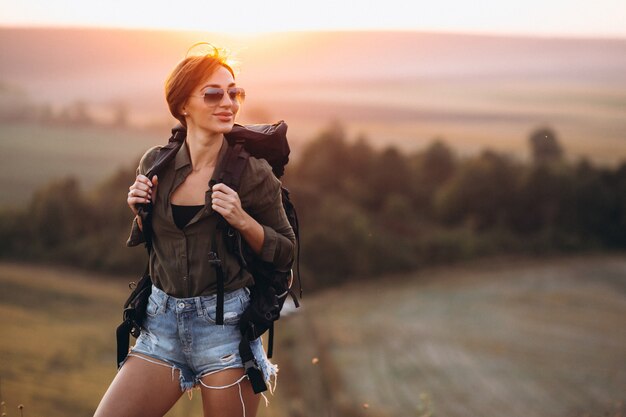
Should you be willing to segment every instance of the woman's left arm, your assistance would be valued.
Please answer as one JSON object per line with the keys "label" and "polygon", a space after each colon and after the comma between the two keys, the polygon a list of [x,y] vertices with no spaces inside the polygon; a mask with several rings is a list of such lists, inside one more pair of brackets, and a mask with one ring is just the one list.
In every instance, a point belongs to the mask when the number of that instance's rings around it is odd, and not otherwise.
{"label": "woman's left arm", "polygon": [[212,189],[212,208],[224,217],[227,222],[237,229],[253,251],[264,261],[273,263],[277,268],[286,270],[290,268],[294,260],[295,246],[295,235],[289,223],[282,204],[281,182],[272,173],[266,170],[260,182],[246,191],[243,197],[249,208],[250,213],[243,209],[239,195],[229,187],[222,183],[214,185]]}

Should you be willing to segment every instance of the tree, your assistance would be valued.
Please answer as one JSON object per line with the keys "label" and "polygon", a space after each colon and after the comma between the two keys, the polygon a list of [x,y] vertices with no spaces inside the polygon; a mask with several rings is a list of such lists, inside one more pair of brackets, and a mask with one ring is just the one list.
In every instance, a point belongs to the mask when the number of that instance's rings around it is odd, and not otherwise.
{"label": "tree", "polygon": [[419,211],[427,214],[432,215],[432,199],[437,190],[453,176],[456,169],[456,161],[453,152],[441,139],[437,139],[422,152],[416,155],[412,159],[412,165],[413,177],[411,193],[413,198],[413,205]]}
{"label": "tree", "polygon": [[438,191],[435,203],[436,215],[446,224],[452,225],[468,221],[472,227],[479,231],[506,222],[510,216],[514,201],[519,172],[507,157],[491,151],[484,151],[481,155],[465,162],[452,179]]}
{"label": "tree", "polygon": [[534,164],[541,164],[552,163],[561,161],[563,154],[562,148],[557,139],[555,132],[551,129],[547,127],[536,129],[529,138]]}
{"label": "tree", "polygon": [[50,248],[65,244],[84,235],[88,228],[89,208],[82,196],[78,181],[75,177],[68,177],[52,182],[46,187],[37,191],[31,202],[29,210],[31,214],[29,223],[35,241],[40,243],[43,248]]}

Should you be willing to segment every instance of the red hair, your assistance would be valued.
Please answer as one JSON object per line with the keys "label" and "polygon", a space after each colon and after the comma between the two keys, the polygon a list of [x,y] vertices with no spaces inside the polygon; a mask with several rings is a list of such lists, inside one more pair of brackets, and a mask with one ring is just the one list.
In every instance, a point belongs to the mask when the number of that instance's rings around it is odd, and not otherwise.
{"label": "red hair", "polygon": [[213,49],[211,53],[206,53],[198,55],[187,56],[177,64],[166,80],[165,85],[165,95],[171,114],[185,126],[186,126],[185,118],[180,111],[193,90],[202,80],[211,75],[221,66],[225,68],[235,77],[234,71],[228,63],[228,55],[226,51],[204,42],[200,42],[191,46],[187,52],[199,44],[208,45]]}

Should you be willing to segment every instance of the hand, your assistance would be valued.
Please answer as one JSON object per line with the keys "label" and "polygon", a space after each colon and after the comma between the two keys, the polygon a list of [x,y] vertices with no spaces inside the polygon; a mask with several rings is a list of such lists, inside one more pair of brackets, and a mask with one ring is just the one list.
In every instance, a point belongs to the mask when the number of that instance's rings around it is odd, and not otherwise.
{"label": "hand", "polygon": [[234,227],[239,230],[243,229],[246,225],[249,218],[248,214],[243,209],[237,192],[221,182],[212,187],[212,192],[211,196],[212,200],[212,209],[224,217],[225,220]]}
{"label": "hand", "polygon": [[[156,197],[158,179],[156,175],[154,175],[151,182],[146,176],[140,174],[136,177],[136,181],[129,187],[127,202],[132,212],[137,216],[138,212],[137,204],[151,203]],[[137,217],[139,226],[142,230],[141,218]]]}

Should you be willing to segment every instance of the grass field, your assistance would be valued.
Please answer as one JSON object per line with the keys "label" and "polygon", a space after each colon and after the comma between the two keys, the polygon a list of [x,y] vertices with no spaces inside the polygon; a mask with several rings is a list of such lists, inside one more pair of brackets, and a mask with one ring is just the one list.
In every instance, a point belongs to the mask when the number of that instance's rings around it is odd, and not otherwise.
{"label": "grass field", "polygon": [[167,131],[161,138],[137,131],[127,131],[99,128],[73,128],[18,124],[0,124],[0,206],[20,206],[29,200],[35,190],[58,178],[72,175],[79,179],[82,187],[89,187],[113,174],[118,168],[135,165],[145,150],[154,145],[167,142]]}
{"label": "grass field", "polygon": [[[330,291],[306,302],[307,313],[293,318],[289,323],[294,341],[310,338],[317,341],[318,371],[323,379],[334,378],[334,383],[302,388],[304,404],[319,406],[311,415],[398,416],[593,416],[618,415],[617,408],[624,412],[626,393],[626,256],[599,256],[548,261],[486,261],[472,266],[432,269],[415,274],[350,285]],[[305,381],[307,359],[294,355],[302,372],[299,381]],[[294,342],[293,353],[307,348]]]}
{"label": "grass field", "polygon": [[[259,417],[308,416],[413,416],[472,417],[617,416],[626,411],[626,255],[618,254],[544,260],[498,259],[461,266],[427,269],[418,273],[350,284],[311,296],[305,293],[302,309],[278,323],[275,361],[280,367],[277,392],[267,410],[261,403]],[[8,416],[18,416],[17,404],[25,404],[24,417],[90,416],[115,374],[115,349],[114,330],[120,318],[120,305],[128,293],[125,283],[132,278],[101,276],[65,269],[0,263],[0,389]],[[199,394],[190,401],[184,395],[167,416],[200,416]]]}

